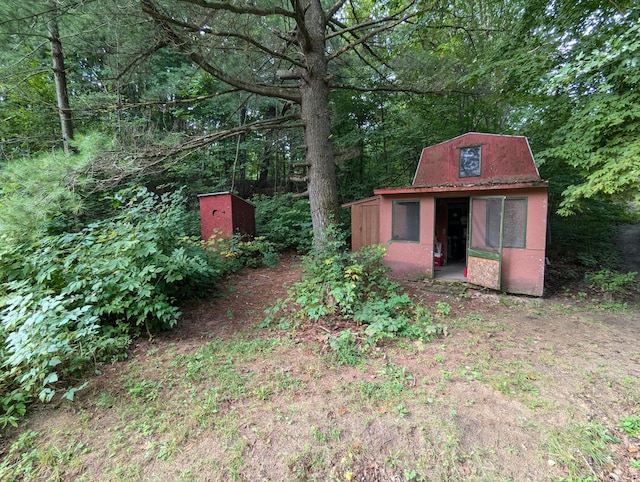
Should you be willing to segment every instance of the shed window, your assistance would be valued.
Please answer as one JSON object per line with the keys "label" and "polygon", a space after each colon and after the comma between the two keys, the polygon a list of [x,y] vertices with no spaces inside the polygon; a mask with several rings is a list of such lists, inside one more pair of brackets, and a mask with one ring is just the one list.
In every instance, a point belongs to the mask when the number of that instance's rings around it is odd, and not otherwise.
{"label": "shed window", "polygon": [[420,220],[420,201],[394,201],[392,211],[392,240],[405,241],[419,242]]}
{"label": "shed window", "polygon": [[503,246],[507,248],[526,248],[527,198],[507,198],[505,202],[503,237]]}
{"label": "shed window", "polygon": [[471,177],[480,176],[481,170],[481,146],[474,146],[470,147],[464,147],[459,150],[459,177]]}
{"label": "shed window", "polygon": [[[506,198],[504,204],[503,240],[502,245],[505,248],[526,248],[526,242],[527,200],[527,198]],[[498,200],[488,200],[487,209],[487,223],[486,240],[487,246],[495,247],[499,247],[500,217],[501,202]]]}

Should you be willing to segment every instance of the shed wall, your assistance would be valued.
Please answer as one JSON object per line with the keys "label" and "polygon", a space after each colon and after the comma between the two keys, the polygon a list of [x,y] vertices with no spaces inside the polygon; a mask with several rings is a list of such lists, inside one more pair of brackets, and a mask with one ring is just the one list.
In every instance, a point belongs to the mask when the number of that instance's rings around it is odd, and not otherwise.
{"label": "shed wall", "polygon": [[199,195],[201,226],[201,231],[202,239],[206,241],[210,239],[215,231],[228,236],[238,233],[245,235],[255,235],[255,209],[253,205],[242,199],[230,193],[213,193],[215,194]]}
{"label": "shed wall", "polygon": [[508,292],[525,294],[542,297],[544,288],[545,257],[547,222],[548,198],[546,189],[537,189],[517,193],[517,197],[528,196],[528,202],[526,244],[526,249],[520,249],[504,248],[503,253],[502,280],[502,289]]}
{"label": "shed wall", "polygon": [[353,203],[348,206],[351,208],[351,242],[352,250],[357,250],[365,246],[376,244],[380,243],[380,219],[379,215],[380,207],[380,199],[376,197]]}
{"label": "shed wall", "polygon": [[[433,276],[434,223],[435,219],[435,198],[422,196],[404,196],[400,197],[382,197],[380,204],[380,241],[388,246],[385,258],[385,262],[396,274],[408,277]],[[420,229],[418,242],[392,240],[392,217],[393,201],[420,201]]]}
{"label": "shed wall", "polygon": [[255,207],[243,199],[232,195],[232,223],[233,233],[239,233],[243,235],[254,236],[256,231],[255,222]]}
{"label": "shed wall", "polygon": [[[434,276],[433,265],[435,222],[435,205],[436,198],[434,194],[383,196],[380,201],[380,241],[388,246],[385,262],[396,274],[410,278],[423,277],[430,277]],[[476,196],[484,196],[501,195],[518,198],[527,197],[526,249],[507,248],[503,249],[502,278],[502,289],[509,292],[539,296],[543,295],[545,259],[547,212],[547,188],[533,188],[531,189],[478,191],[471,193]],[[392,240],[392,212],[394,200],[420,200],[420,238],[418,243]]]}
{"label": "shed wall", "polygon": [[204,195],[199,197],[201,222],[201,231],[202,239],[206,241],[210,239],[215,230],[227,234],[233,233],[233,226],[231,214],[232,210],[231,195],[227,194],[219,195]]}

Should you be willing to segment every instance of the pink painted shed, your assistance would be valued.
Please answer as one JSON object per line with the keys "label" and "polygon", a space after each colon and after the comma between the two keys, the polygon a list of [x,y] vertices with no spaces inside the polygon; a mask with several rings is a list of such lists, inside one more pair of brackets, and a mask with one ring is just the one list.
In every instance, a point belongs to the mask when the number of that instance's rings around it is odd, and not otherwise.
{"label": "pink painted shed", "polygon": [[[540,178],[526,137],[476,133],[469,133],[427,148],[422,152],[412,185],[404,188],[376,189],[373,197],[343,205],[351,209],[353,250],[378,241],[387,245],[385,261],[396,274],[408,277],[431,277],[464,281],[502,291],[542,296],[544,287],[548,184]],[[377,222],[367,219],[377,210]]]}
{"label": "pink painted shed", "polygon": [[214,232],[219,232],[225,235],[240,234],[244,236],[255,236],[255,208],[253,204],[229,192],[214,193],[198,195],[200,205],[201,225],[201,231],[203,240],[208,241]]}

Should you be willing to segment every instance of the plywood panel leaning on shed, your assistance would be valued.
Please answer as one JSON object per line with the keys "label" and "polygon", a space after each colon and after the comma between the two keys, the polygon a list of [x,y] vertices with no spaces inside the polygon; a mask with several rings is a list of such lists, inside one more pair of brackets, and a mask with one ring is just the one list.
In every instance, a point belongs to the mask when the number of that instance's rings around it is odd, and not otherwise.
{"label": "plywood panel leaning on shed", "polygon": [[251,237],[255,236],[255,209],[254,205],[243,199],[229,192],[218,192],[220,193],[203,194],[198,196],[200,205],[201,227],[202,240],[208,241],[214,232],[229,236],[235,234],[239,234],[245,237]]}
{"label": "plywood panel leaning on shed", "polygon": [[[463,270],[477,284],[510,292],[542,296],[544,288],[548,184],[540,178],[526,137],[476,133],[469,133],[423,149],[412,185],[406,187],[374,190],[374,197],[345,204],[351,211],[353,250],[377,242],[388,245],[385,261],[396,274],[408,277],[440,277],[459,268],[459,279],[464,281]],[[482,262],[483,253],[470,248],[468,236],[473,222],[487,225],[483,233],[488,251],[499,241],[500,249],[490,255],[499,259],[496,263]],[[472,215],[470,209],[474,198],[480,208]],[[371,230],[378,232],[378,239],[367,235]],[[482,202],[478,200],[494,198],[499,202]],[[372,218],[376,209],[378,213],[377,223]],[[494,212],[498,205],[500,213]]]}
{"label": "plywood panel leaning on shed", "polygon": [[492,289],[499,289],[500,287],[496,280],[500,279],[500,275],[499,271],[500,267],[500,263],[495,260],[480,258],[469,258],[467,268],[469,272],[474,273],[473,275],[469,276],[469,281],[476,284],[488,287]]}

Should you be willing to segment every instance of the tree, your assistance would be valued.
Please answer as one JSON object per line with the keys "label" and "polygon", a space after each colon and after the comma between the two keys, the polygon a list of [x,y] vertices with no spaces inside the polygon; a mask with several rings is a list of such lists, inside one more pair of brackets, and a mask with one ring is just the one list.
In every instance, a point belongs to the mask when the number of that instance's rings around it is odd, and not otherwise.
{"label": "tree", "polygon": [[[507,1],[475,0],[467,2],[448,2],[423,11],[413,20],[399,26],[387,34],[390,53],[384,58],[390,76],[394,78],[395,91],[382,89],[385,85],[380,83],[378,91],[370,92],[343,90],[332,95],[335,110],[342,115],[336,116],[335,137],[337,145],[361,146],[361,153],[354,161],[341,168],[340,173],[345,179],[341,191],[349,200],[368,195],[374,187],[405,185],[411,183],[420,153],[423,148],[470,131],[504,133],[508,128],[506,121],[510,100],[501,94],[503,74],[495,70],[480,71],[479,66],[485,66],[497,42],[509,33],[516,9]],[[345,78],[361,79],[366,74],[351,64],[341,75]]]}
{"label": "tree", "polygon": [[571,109],[566,123],[557,130],[550,141],[556,143],[541,153],[541,157],[546,163],[557,159],[570,166],[581,174],[577,183],[569,185],[564,192],[560,210],[560,214],[570,214],[580,207],[581,199],[604,197],[625,201],[640,202],[640,91],[640,26],[635,19],[631,24],[624,25],[620,34],[604,41],[600,48],[580,51],[572,60],[547,76],[553,97],[566,96]]}
{"label": "tree", "polygon": [[588,199],[604,199],[612,201],[640,201],[640,165],[640,68],[639,12],[635,1],[589,0],[585,2],[529,0],[523,2],[512,36],[506,40],[492,66],[510,70],[504,89],[513,93],[523,107],[517,111],[514,125],[530,134],[534,141],[542,171],[556,176],[555,182],[564,182],[558,213],[567,216],[579,211]]}
{"label": "tree", "polygon": [[52,63],[56,93],[56,97],[60,120],[62,140],[65,152],[68,153],[74,151],[69,142],[74,139],[74,133],[72,113],[70,106],[62,41],[60,36],[57,17],[59,13],[57,5],[54,1],[49,0],[48,5],[50,9],[48,13],[47,27],[48,35],[51,51]]}
{"label": "tree", "polygon": [[37,24],[37,13],[42,5],[35,9],[23,2],[3,2],[0,6],[0,40],[6,48],[0,49],[0,123],[3,157],[9,158],[26,153],[37,152],[40,148],[48,149],[51,144],[51,139],[55,134],[56,142],[60,139],[59,129],[60,125],[52,114],[51,105],[55,104],[55,89],[50,77],[51,73],[51,53],[41,46],[47,44],[45,27]]}
{"label": "tree", "polygon": [[[46,37],[50,47],[49,71],[53,73],[57,106],[62,143],[66,152],[70,152],[71,148],[68,141],[74,138],[72,112],[70,107],[63,44],[59,28],[59,18],[64,9],[73,8],[72,2],[60,2],[52,0],[47,0],[43,2],[31,2],[27,4],[23,2],[9,2],[3,6],[3,19],[9,17],[9,21],[0,22],[0,32],[13,41],[12,52],[25,56],[16,63],[29,65],[28,59],[39,58],[38,52],[41,48],[41,44],[29,45],[29,37]],[[2,60],[5,68],[10,71],[15,57],[5,56]],[[40,68],[45,66],[35,62],[31,67]],[[25,41],[25,33],[32,30],[37,24],[36,31],[29,33]],[[7,101],[12,95],[5,94],[3,101]],[[10,87],[16,88],[15,84]]]}
{"label": "tree", "polygon": [[[304,132],[306,176],[316,243],[323,242],[326,228],[338,217],[338,199],[329,107],[329,96],[332,74],[329,66],[353,53],[367,62],[379,60],[368,41],[416,15],[416,3],[412,1],[398,8],[395,2],[362,3],[361,11],[356,11],[352,3],[341,0],[325,7],[320,0],[291,0],[287,9],[282,2],[263,2],[260,7],[253,3],[237,2],[210,2],[199,0],[179,0],[162,4],[153,0],[143,0],[143,11],[155,20],[172,47],[182,52],[199,67],[217,79],[237,89],[282,100],[281,111],[297,105]],[[235,55],[233,70],[219,68],[228,53]]]}
{"label": "tree", "polygon": [[[140,102],[140,95],[157,87],[155,80],[167,84],[166,80],[144,72],[150,52],[157,50],[158,46],[144,44],[143,39],[149,38],[138,3],[133,0],[104,0],[99,2],[92,0],[35,0],[28,2],[16,0],[0,1],[0,40],[7,48],[0,50],[0,114],[3,121],[0,130],[7,157],[18,157],[49,150],[52,144],[65,143],[77,132],[82,133],[94,129],[102,133],[116,131],[125,132],[124,123],[143,116],[144,109],[133,105]],[[172,59],[173,69],[179,68],[179,63]],[[124,115],[120,115],[126,106],[130,110]]]}

